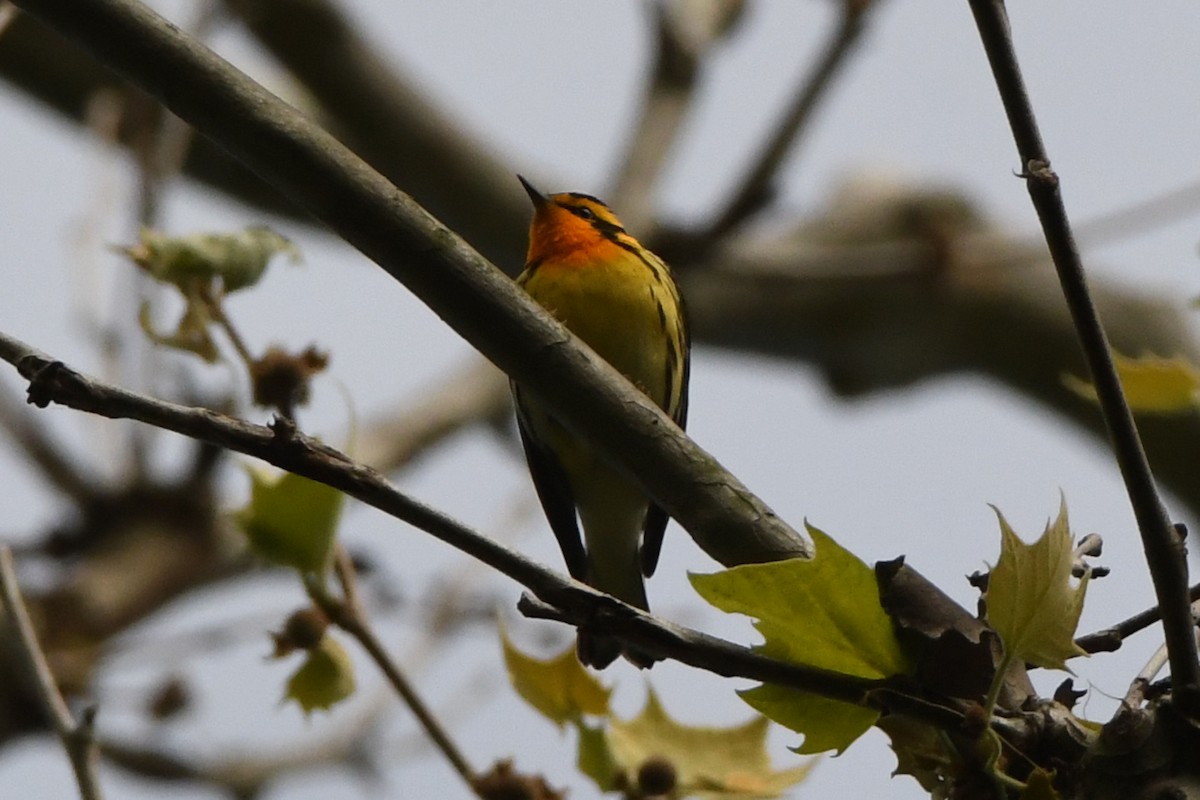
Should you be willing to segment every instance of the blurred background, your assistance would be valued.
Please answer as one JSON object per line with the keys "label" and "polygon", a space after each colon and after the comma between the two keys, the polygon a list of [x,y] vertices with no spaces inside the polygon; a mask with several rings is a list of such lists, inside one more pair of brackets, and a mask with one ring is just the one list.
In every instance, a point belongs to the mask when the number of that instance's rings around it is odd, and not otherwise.
{"label": "blurred background", "polygon": [[[1106,626],[1154,604],[1133,518],[1094,408],[1063,389],[1062,375],[1083,370],[1023,183],[1013,143],[967,5],[919,2],[576,3],[227,0],[152,4],[274,91],[312,114],[507,272],[519,270],[529,212],[517,171],[549,191],[582,191],[609,199],[632,232],[676,265],[695,324],[689,433],[796,528],[808,519],[869,563],[900,555],[970,610],[977,595],[963,577],[996,561],[1000,543],[992,503],[1027,540],[1038,535],[1064,495],[1076,534],[1100,533],[1111,575],[1091,585],[1079,632]],[[332,358],[299,416],[301,428],[386,469],[402,490],[558,569],[562,561],[531,490],[499,380],[458,336],[386,274],[240,172],[20,13],[0,32],[0,328],[77,368],[159,397],[228,406],[261,423],[239,369],[152,349],[136,324],[143,298],[166,327],[180,309],[110,248],[133,242],[142,223],[177,234],[268,224],[297,243],[304,264],[275,263],[260,285],[225,306],[251,348],[317,346]],[[467,791],[351,641],[360,689],[348,703],[309,719],[279,698],[294,661],[268,661],[270,631],[305,600],[294,576],[247,563],[223,514],[247,502],[245,459],[202,452],[179,438],[58,408],[26,409],[20,379],[0,369],[0,538],[16,549],[26,598],[54,629],[45,646],[68,686],[99,706],[98,735],[127,749],[124,768],[105,761],[100,775],[111,797],[227,798],[236,767],[258,768],[257,798],[468,797]],[[1200,173],[1194,146],[1200,114],[1194,55],[1200,19],[1183,0],[1137,6],[1067,1],[1010,8],[1017,51],[1110,336],[1126,354],[1195,355],[1190,304],[1195,296]],[[564,627],[517,617],[518,586],[416,530],[351,504],[341,536],[364,567],[364,597],[383,638],[479,770],[506,756],[581,799],[598,793],[574,768],[574,743],[518,700],[504,676],[496,616],[525,649],[554,653],[573,638]],[[644,676],[622,662],[602,675],[624,715],[637,713],[651,684],[671,714],[689,724],[731,725],[750,717],[732,681],[666,663]],[[0,796],[56,799],[76,795],[64,753],[16,698],[0,699]],[[740,642],[756,641],[750,625],[705,606],[685,576],[718,568],[674,525],[648,593],[656,613]],[[873,730],[841,757],[825,760],[791,796],[922,796],[915,780],[897,776],[885,737]],[[1191,523],[1200,498],[1193,476],[1199,421],[1188,415],[1141,421],[1174,517]],[[1103,722],[1161,639],[1154,628],[1114,652],[1074,664],[1085,716]],[[839,52],[810,112],[786,125],[825,53]],[[136,766],[168,754],[196,771],[190,780],[161,781]],[[746,180],[767,142],[782,133],[782,156],[759,185]],[[794,766],[797,735],[772,731],[775,765]],[[1034,674],[1047,693],[1065,676]]]}

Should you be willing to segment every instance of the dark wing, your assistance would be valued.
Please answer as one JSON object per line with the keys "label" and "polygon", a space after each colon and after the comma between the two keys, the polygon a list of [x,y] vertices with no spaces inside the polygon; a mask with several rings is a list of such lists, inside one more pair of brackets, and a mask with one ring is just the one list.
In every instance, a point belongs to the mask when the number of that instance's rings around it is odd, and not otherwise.
{"label": "dark wing", "polygon": [[518,389],[514,383],[512,387],[519,433],[536,491],[548,521],[557,539],[569,572],[576,580],[585,581],[587,576],[587,559],[580,534],[573,495],[569,482],[561,464],[551,450],[532,433]]}
{"label": "dark wing", "polygon": [[[642,573],[646,577],[651,577],[657,566],[669,517],[666,511],[656,504],[651,503],[646,514],[640,557]],[[688,409],[688,392],[690,373],[690,341],[685,308],[681,302],[679,307],[682,327],[682,369],[681,396],[672,418],[681,429],[686,429]]]}

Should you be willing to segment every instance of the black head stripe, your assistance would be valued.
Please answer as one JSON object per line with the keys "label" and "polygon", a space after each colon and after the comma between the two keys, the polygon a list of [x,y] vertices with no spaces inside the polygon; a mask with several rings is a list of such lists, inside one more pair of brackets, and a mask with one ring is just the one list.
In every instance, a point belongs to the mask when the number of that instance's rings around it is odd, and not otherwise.
{"label": "black head stripe", "polygon": [[[590,208],[585,212],[585,207],[567,204],[559,205],[574,215],[583,219],[596,229],[605,238],[613,239],[618,234],[624,233],[624,229],[620,226],[599,217]],[[595,200],[583,194],[579,196]]]}
{"label": "black head stripe", "polygon": [[585,200],[607,208],[607,205],[602,201],[594,196],[582,193],[574,192],[570,192],[565,195],[575,200]]}

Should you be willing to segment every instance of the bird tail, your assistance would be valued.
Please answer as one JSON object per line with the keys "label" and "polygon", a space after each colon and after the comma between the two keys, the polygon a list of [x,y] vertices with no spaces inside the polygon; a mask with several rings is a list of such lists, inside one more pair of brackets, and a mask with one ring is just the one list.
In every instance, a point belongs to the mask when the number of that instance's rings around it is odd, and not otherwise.
{"label": "bird tail", "polygon": [[[640,609],[649,610],[639,556],[639,542],[645,515],[646,501],[638,492],[637,502],[620,502],[613,496],[608,503],[581,505],[581,518],[585,534],[589,568],[587,581],[590,585]],[[577,640],[577,653],[581,662],[596,669],[604,669],[621,655],[640,668],[648,668],[659,659],[623,644],[617,639],[580,629]]]}

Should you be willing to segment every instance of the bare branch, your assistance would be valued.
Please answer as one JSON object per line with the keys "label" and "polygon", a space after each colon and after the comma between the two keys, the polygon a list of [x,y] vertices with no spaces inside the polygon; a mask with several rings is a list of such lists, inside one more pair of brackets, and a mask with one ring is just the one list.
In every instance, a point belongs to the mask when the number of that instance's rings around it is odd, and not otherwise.
{"label": "bare branch", "polygon": [[93,479],[86,475],[80,464],[73,459],[52,439],[46,426],[34,424],[33,417],[28,411],[17,404],[7,390],[0,388],[0,428],[8,435],[47,482],[77,505],[81,505],[93,496],[96,490]]}
{"label": "bare branch", "polygon": [[38,698],[64,747],[73,769],[82,800],[101,800],[102,794],[97,777],[97,753],[93,732],[95,708],[85,709],[79,724],[75,721],[60,693],[45,657],[38,643],[34,627],[20,594],[11,553],[7,546],[0,544],[0,589],[10,627],[14,631],[28,669],[34,677]]}
{"label": "bare branch", "polygon": [[306,588],[311,599],[335,624],[359,642],[412,712],[430,739],[468,786],[475,792],[477,774],[431,709],[425,702],[398,663],[391,657],[370,626],[357,601],[357,591],[354,587],[354,569],[342,551],[337,558],[337,571],[346,596],[341,601],[324,590],[318,581],[306,581]]}
{"label": "bare branch", "polygon": [[892,707],[939,725],[955,725],[962,720],[957,711],[911,697],[893,688],[888,680],[872,680],[822,669],[777,661],[736,645],[661,620],[587,586],[554,573],[431,508],[400,493],[374,470],[354,462],[336,450],[306,437],[283,420],[277,420],[275,429],[254,425],[204,409],[186,407],[157,400],[88,379],[0,333],[0,358],[19,364],[21,370],[31,376],[30,399],[40,404],[53,402],[108,417],[134,419],[254,457],[339,490],[398,519],[406,521],[523,584],[540,598],[539,602],[525,601],[526,610],[533,609],[541,616],[588,625],[604,633],[626,638],[652,654],[669,657],[727,676],[740,676],[797,688],[832,698],[879,708]]}
{"label": "bare branch", "polygon": [[[1156,605],[1105,629],[1076,638],[1076,644],[1089,653],[1110,652],[1119,649],[1125,639],[1161,620],[1161,611]],[[1195,584],[1188,591],[1189,601],[1194,603],[1200,600],[1200,584]]]}
{"label": "bare branch", "polygon": [[971,0],[971,7],[1020,155],[1023,175],[1049,247],[1086,358],[1115,453],[1137,520],[1147,561],[1163,617],[1164,632],[1169,652],[1173,687],[1180,705],[1194,716],[1200,716],[1200,662],[1187,593],[1187,565],[1183,540],[1176,532],[1163,506],[1111,357],[1110,346],[1089,293],[1084,272],[1060,192],[1058,176],[1052,171],[1015,54],[1008,18],[1002,0]]}
{"label": "bare branch", "polygon": [[720,239],[741,224],[771,201],[779,167],[804,133],[818,104],[847,60],[865,27],[865,18],[874,0],[841,0],[841,17],[837,28],[832,31],[827,46],[815,65],[811,74],[803,83],[772,136],[765,144],[723,210],[718,213],[701,238],[710,243]]}
{"label": "bare branch", "polygon": [[512,275],[521,267],[516,257],[523,252],[523,235],[529,212],[527,197],[513,178],[515,171],[468,132],[468,128],[423,95],[399,73],[392,61],[356,28],[337,3],[326,0],[225,0],[225,4],[328,112],[330,129],[362,158],[405,189],[418,202],[453,229],[472,228],[471,242]]}
{"label": "bare branch", "polygon": [[395,408],[364,426],[357,452],[362,461],[385,473],[390,473],[408,466],[445,438],[474,425],[508,425],[511,421],[511,398],[507,376],[483,359],[474,356],[471,363],[438,386],[426,391],[414,403]]}
{"label": "bare branch", "polygon": [[601,454],[624,469],[710,552],[724,562],[779,559],[808,553],[805,540],[705,452],[680,432],[652,401],[582,345],[514,283],[331,136],[153,12],[133,0],[91,0],[68,9],[50,0],[20,0],[20,5],[78,39],[223,146],[406,285],[461,335],[552,410],[566,426],[592,441]]}
{"label": "bare branch", "polygon": [[703,60],[709,50],[734,28],[744,9],[742,2],[699,3],[683,1],[659,2],[647,6],[653,16],[656,50],[636,122],[629,133],[627,148],[609,198],[630,230],[638,230],[643,238],[650,235],[655,216],[654,189],[690,110]]}
{"label": "bare branch", "polygon": [[142,777],[165,782],[193,781],[225,788],[240,798],[254,798],[275,779],[302,770],[337,764],[369,769],[369,742],[377,734],[382,713],[389,705],[372,699],[362,702],[363,710],[315,740],[273,753],[227,755],[201,760],[150,745],[129,743],[110,738],[99,741],[100,753],[107,762]]}

